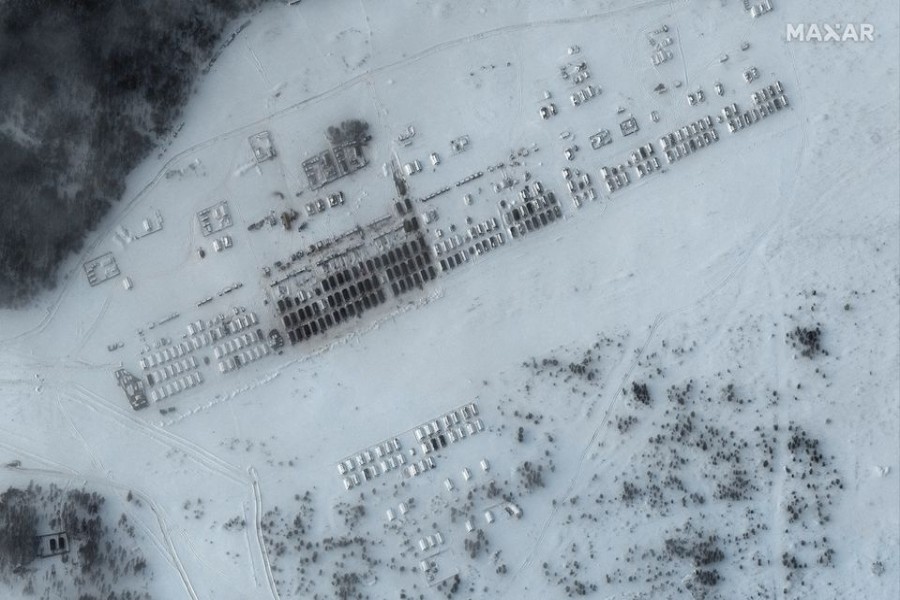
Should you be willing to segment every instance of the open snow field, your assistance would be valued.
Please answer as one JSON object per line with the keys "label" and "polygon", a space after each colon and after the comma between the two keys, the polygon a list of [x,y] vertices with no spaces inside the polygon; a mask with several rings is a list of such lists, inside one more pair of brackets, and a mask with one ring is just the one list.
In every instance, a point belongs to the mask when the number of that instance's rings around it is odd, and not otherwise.
{"label": "open snow field", "polygon": [[[7,487],[34,483],[97,491],[136,528],[148,575],[138,586],[154,598],[232,599],[343,598],[897,598],[900,593],[900,385],[900,185],[898,181],[898,15],[890,3],[781,3],[755,19],[741,2],[343,2],[308,0],[251,14],[200,81],[177,135],[133,174],[124,200],[68,266],[59,287],[30,309],[0,313],[0,481]],[[361,229],[332,243],[350,256],[387,250],[403,219],[415,218],[435,275],[407,293],[394,293],[366,312],[292,345],[278,300],[325,294],[315,280],[329,251],[309,246]],[[313,191],[300,163],[329,148],[325,130],[353,118],[369,123],[364,167]],[[873,23],[873,42],[786,42],[786,23]],[[50,576],[75,577],[79,557],[39,559],[25,576],[5,582],[4,597],[20,598],[30,577],[38,597],[55,598]],[[725,107],[758,108],[751,94],[776,85],[787,104],[730,132]],[[516,229],[504,216],[534,196],[555,197],[553,216]],[[202,332],[253,314],[242,350],[203,340]],[[715,137],[670,160],[660,139],[682,129],[693,142],[711,129]],[[120,368],[140,379],[150,406],[135,411],[115,379]],[[83,263],[111,252],[119,274],[90,286]],[[257,162],[247,138],[266,130],[276,156]],[[224,201],[228,211],[206,236],[197,213]],[[629,182],[606,185],[602,167],[627,171]],[[604,129],[611,141],[594,149],[590,138]],[[628,136],[620,125],[632,116],[639,129]],[[404,190],[412,210],[395,210]],[[280,215],[297,212],[287,229]]]}

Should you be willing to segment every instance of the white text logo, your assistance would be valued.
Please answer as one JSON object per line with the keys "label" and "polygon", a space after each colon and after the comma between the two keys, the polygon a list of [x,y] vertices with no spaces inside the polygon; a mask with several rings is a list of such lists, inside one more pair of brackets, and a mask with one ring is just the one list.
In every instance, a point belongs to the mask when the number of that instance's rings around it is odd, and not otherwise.
{"label": "white text logo", "polygon": [[866,23],[841,25],[842,24],[804,24],[786,24],[786,41],[821,42],[874,42],[874,25]]}

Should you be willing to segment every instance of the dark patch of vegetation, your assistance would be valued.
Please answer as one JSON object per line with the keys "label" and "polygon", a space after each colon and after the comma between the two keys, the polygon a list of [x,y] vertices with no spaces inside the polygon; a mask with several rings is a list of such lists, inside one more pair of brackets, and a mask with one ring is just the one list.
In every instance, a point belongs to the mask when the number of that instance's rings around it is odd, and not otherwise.
{"label": "dark patch of vegetation", "polygon": [[702,585],[709,586],[714,586],[720,581],[720,576],[717,570],[701,570],[703,569],[695,571],[693,580]]}
{"label": "dark patch of vegetation", "polygon": [[648,407],[652,401],[647,385],[644,383],[632,382],[632,391],[635,401],[640,404]]}
{"label": "dark patch of vegetation", "polygon": [[239,530],[243,530],[246,525],[245,519],[240,516],[235,516],[224,523],[223,528],[227,531]]}
{"label": "dark patch of vegetation", "polygon": [[474,537],[470,536],[464,539],[464,548],[470,559],[474,559],[478,557],[483,547],[487,548],[488,542],[482,529],[477,529]]}
{"label": "dark patch of vegetation", "polygon": [[36,550],[35,537],[37,533],[38,515],[28,492],[24,490],[10,488],[0,495],[0,569],[25,565],[31,562],[36,556]]}
{"label": "dark patch of vegetation", "polygon": [[577,543],[572,543],[565,550],[562,557],[568,559],[560,570],[554,570],[548,562],[542,564],[544,574],[547,579],[562,588],[568,598],[591,595],[598,590],[597,584],[584,580],[581,571],[586,566],[577,558],[579,549]]}
{"label": "dark patch of vegetation", "polygon": [[333,126],[329,126],[326,131],[326,135],[328,142],[335,146],[345,144],[350,144],[360,146],[364,145],[369,142],[372,136],[368,133],[369,125],[367,122],[356,119],[352,119],[341,122],[340,127]]}
{"label": "dark patch of vegetation", "polygon": [[633,425],[637,423],[637,418],[632,415],[629,415],[624,417],[618,416],[616,420],[616,426],[619,432],[623,434],[628,432]]}
{"label": "dark patch of vegetation", "polygon": [[181,3],[175,0],[145,0],[136,3],[123,0],[32,0],[0,3],[0,198],[5,213],[0,221],[0,306],[18,306],[55,282],[57,265],[69,254],[80,249],[87,231],[94,229],[110,207],[124,193],[124,178],[176,124],[197,72],[213,57],[218,39],[229,20],[266,0],[201,0]]}
{"label": "dark patch of vegetation", "polygon": [[520,484],[525,490],[532,491],[537,488],[544,488],[543,471],[543,465],[539,464],[536,465],[529,461],[525,461],[516,469],[520,478]]}
{"label": "dark patch of vegetation", "polygon": [[458,573],[453,575],[453,576],[442,581],[437,585],[437,589],[445,594],[446,598],[452,598],[459,590],[461,582],[461,578]]}
{"label": "dark patch of vegetation", "polygon": [[827,351],[823,350],[821,344],[822,333],[820,323],[813,327],[805,327],[797,326],[786,335],[793,347],[800,350],[802,356],[809,358],[813,358],[821,353],[828,355]]}
{"label": "dark patch of vegetation", "polygon": [[357,597],[357,588],[362,581],[358,573],[353,572],[351,573],[335,573],[332,577],[332,584],[337,598],[344,600]]}
{"label": "dark patch of vegetation", "polygon": [[[344,523],[348,530],[353,530],[359,523],[366,513],[364,504],[349,505],[346,503],[339,503],[335,508],[339,516],[343,517]],[[299,530],[303,529],[302,521],[298,522],[295,518],[294,526]]]}
{"label": "dark patch of vegetation", "polygon": [[629,481],[622,481],[622,490],[620,494],[620,498],[625,505],[630,506],[643,495],[642,489],[634,483]]}
{"label": "dark patch of vegetation", "polygon": [[701,532],[691,535],[692,531],[688,528],[687,534],[681,537],[668,538],[664,542],[665,552],[673,557],[690,559],[695,567],[707,566],[724,560],[724,553],[719,547],[719,539],[715,534],[707,535]]}

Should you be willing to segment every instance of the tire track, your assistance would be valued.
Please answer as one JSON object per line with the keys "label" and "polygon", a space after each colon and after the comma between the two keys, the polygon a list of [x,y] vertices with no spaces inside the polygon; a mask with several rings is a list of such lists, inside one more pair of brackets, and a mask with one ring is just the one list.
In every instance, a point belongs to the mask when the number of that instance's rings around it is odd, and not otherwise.
{"label": "tire track", "polygon": [[110,306],[111,300],[111,296],[107,295],[105,300],[100,310],[86,331],[80,335],[81,340],[75,351],[79,351],[83,348],[99,327],[102,319]]}
{"label": "tire track", "polygon": [[56,394],[56,402],[60,412],[63,416],[70,426],[76,437],[81,443],[90,457],[92,463],[97,470],[106,474],[107,477],[111,477],[111,472],[107,469],[99,458],[94,452],[83,435],[77,427],[66,409],[63,407],[59,393]]}
{"label": "tire track", "polygon": [[[536,554],[542,547],[542,543],[549,528],[559,511],[574,490],[591,450],[599,441],[606,423],[621,398],[624,385],[633,374],[641,357],[646,351],[662,323],[671,317],[692,310],[717,294],[740,272],[765,241],[777,224],[777,217],[754,238],[746,251],[740,253],[732,268],[721,278],[710,286],[708,290],[693,300],[671,311],[658,313],[651,325],[648,334],[622,378],[613,397],[608,404],[588,443],[583,450],[573,476],[570,480],[560,501],[554,506],[539,533],[531,550],[513,575],[513,579],[531,564]],[[511,585],[502,597],[505,598],[514,591]]]}
{"label": "tire track", "polygon": [[[128,426],[134,426],[156,442],[167,447],[179,450],[212,473],[221,475],[241,485],[249,485],[254,501],[255,518],[254,522],[255,536],[257,547],[256,552],[261,560],[272,596],[276,600],[280,600],[271,567],[261,528],[262,515],[261,496],[257,473],[254,467],[249,467],[246,474],[238,468],[192,442],[163,429],[151,426],[137,418],[110,407],[103,398],[79,385],[71,386],[85,397],[85,406],[97,412],[105,413],[121,424]],[[255,567],[250,556],[255,578]]]}
{"label": "tire track", "polygon": [[236,483],[243,485],[250,483],[241,470],[194,443],[163,429],[153,426],[138,418],[113,407],[102,397],[78,384],[72,384],[71,389],[76,393],[68,397],[95,412],[108,416],[120,424],[141,432],[151,439],[164,446],[177,449],[211,472],[219,474]]}
{"label": "tire track", "polygon": [[[244,531],[244,537],[246,545],[246,549],[248,557],[252,557],[253,553],[251,545],[249,529],[245,528]],[[251,559],[251,572],[257,587],[261,587],[261,586],[257,572],[252,563],[252,558]],[[241,504],[242,513],[245,523],[249,521],[246,505],[243,501]]]}
{"label": "tire track", "polygon": [[[513,575],[513,578],[530,565],[538,551],[543,547],[542,542],[551,524],[566,500],[571,494],[580,478],[584,465],[587,460],[592,448],[598,443],[605,425],[622,395],[622,389],[637,367],[638,362],[644,354],[662,322],[666,318],[661,312],[654,320],[646,337],[643,342],[637,349],[624,374],[620,377],[616,392],[607,405],[598,424],[582,452],[572,477],[565,489],[562,500],[556,503],[541,529],[535,541],[533,548]],[[502,597],[506,597],[513,591],[511,586]]]}
{"label": "tire track", "polygon": [[248,467],[248,473],[252,480],[252,488],[254,496],[255,512],[255,532],[266,575],[267,580],[272,596],[276,600],[280,600],[275,580],[272,571],[262,531],[262,503],[260,487],[258,481],[258,475],[254,466]]}

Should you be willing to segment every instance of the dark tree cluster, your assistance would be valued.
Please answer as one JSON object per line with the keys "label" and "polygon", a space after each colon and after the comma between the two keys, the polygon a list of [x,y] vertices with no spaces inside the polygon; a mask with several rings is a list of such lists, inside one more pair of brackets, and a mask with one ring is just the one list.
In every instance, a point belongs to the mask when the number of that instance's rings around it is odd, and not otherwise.
{"label": "dark tree cluster", "polygon": [[[591,595],[598,590],[597,584],[583,579],[582,568],[586,567],[590,568],[590,565],[584,565],[577,557],[579,548],[577,544],[573,543],[564,550],[568,559],[561,570],[554,570],[548,562],[544,562],[542,566],[544,575],[548,580],[563,589],[568,598]],[[589,557],[594,558],[592,549]]]}
{"label": "dark tree cluster", "polygon": [[355,573],[336,573],[332,575],[332,584],[337,598],[344,600],[357,597],[357,589],[361,582],[360,574]]}
{"label": "dark tree cluster", "polygon": [[805,327],[797,326],[787,334],[787,338],[795,349],[799,349],[803,357],[812,358],[821,353],[826,355],[829,353],[822,349],[821,342],[822,333],[820,323],[813,327]]}
{"label": "dark tree cluster", "polygon": [[690,559],[695,567],[707,566],[724,560],[724,552],[720,549],[718,535],[691,531],[686,536],[667,538],[664,542],[664,550],[666,554],[677,558]]}
{"label": "dark tree cluster", "polygon": [[78,0],[32,0],[0,3],[0,208],[0,306],[17,306],[55,283],[57,265],[70,253],[79,250],[85,236],[123,193],[125,176],[177,122],[195,76],[214,53],[216,44],[228,21],[266,0]]}
{"label": "dark tree cluster", "polygon": [[632,415],[628,415],[623,417],[618,415],[616,421],[616,426],[619,432],[623,434],[628,432],[633,425],[637,423],[637,418]]}
{"label": "dark tree cluster", "polygon": [[30,563],[36,556],[36,549],[35,537],[37,533],[38,515],[28,491],[10,488],[0,495],[0,568],[13,567]]}
{"label": "dark tree cluster", "polygon": [[362,146],[370,142],[371,136],[368,132],[369,126],[367,122],[356,119],[342,121],[340,127],[334,126],[329,126],[326,131],[326,136],[330,143],[335,146],[347,144]]}
{"label": "dark tree cluster", "polygon": [[632,391],[635,401],[641,405],[648,406],[651,404],[651,397],[646,383],[632,382]]}
{"label": "dark tree cluster", "polygon": [[452,598],[459,590],[461,582],[461,576],[457,573],[451,577],[441,581],[437,586],[437,589],[445,594],[446,598]]}
{"label": "dark tree cluster", "polygon": [[474,538],[470,535],[464,539],[464,549],[470,559],[474,559],[478,557],[483,547],[487,547],[489,543],[484,533],[481,529],[476,530]]}
{"label": "dark tree cluster", "polygon": [[544,468],[542,464],[535,464],[529,461],[525,461],[516,469],[520,479],[520,485],[526,490],[531,491],[535,489],[544,487],[543,472]]}
{"label": "dark tree cluster", "polygon": [[[0,579],[6,584],[24,584],[23,591],[26,595],[38,595],[35,582],[43,587],[42,598],[77,598],[81,600],[150,600],[146,593],[124,588],[132,583],[131,576],[138,575],[142,578],[153,578],[148,563],[135,543],[135,531],[125,514],[121,515],[116,526],[104,524],[106,498],[97,493],[79,489],[64,490],[53,483],[46,489],[31,482],[25,489],[9,488],[0,495]],[[51,559],[51,567],[46,575],[37,580],[33,577],[39,552],[39,533],[63,531],[68,535],[68,552]]]}

